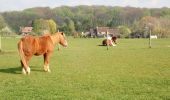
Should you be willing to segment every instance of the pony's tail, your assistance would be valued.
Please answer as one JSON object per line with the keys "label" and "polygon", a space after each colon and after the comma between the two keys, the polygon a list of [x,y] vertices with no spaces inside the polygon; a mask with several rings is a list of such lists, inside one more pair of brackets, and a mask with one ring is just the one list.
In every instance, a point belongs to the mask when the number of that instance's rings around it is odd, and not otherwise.
{"label": "pony's tail", "polygon": [[18,46],[18,50],[20,57],[22,65],[24,68],[27,66],[24,53],[23,50],[23,45],[22,41],[23,40],[19,41]]}

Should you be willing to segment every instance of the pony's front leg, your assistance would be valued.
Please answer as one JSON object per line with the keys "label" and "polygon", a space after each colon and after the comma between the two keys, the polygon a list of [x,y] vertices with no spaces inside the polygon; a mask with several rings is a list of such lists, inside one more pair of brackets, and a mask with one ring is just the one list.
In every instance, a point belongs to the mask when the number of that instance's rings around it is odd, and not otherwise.
{"label": "pony's front leg", "polygon": [[51,53],[50,55],[50,53],[46,53],[45,55],[44,53],[44,71],[49,72],[51,72],[49,66],[49,61]]}

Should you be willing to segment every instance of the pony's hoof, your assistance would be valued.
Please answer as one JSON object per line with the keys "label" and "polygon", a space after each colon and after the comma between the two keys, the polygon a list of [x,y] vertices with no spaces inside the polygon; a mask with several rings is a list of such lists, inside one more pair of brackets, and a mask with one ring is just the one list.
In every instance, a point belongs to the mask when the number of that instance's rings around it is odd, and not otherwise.
{"label": "pony's hoof", "polygon": [[47,72],[51,73],[51,70],[49,68]]}
{"label": "pony's hoof", "polygon": [[44,69],[45,72],[48,72],[48,69]]}
{"label": "pony's hoof", "polygon": [[31,70],[28,66],[27,70],[27,74],[30,75]]}
{"label": "pony's hoof", "polygon": [[27,72],[27,75],[30,75],[30,72]]}
{"label": "pony's hoof", "polygon": [[24,68],[22,68],[22,74],[26,75],[26,72]]}
{"label": "pony's hoof", "polygon": [[51,73],[51,70],[49,69],[44,69],[45,72],[47,72]]}

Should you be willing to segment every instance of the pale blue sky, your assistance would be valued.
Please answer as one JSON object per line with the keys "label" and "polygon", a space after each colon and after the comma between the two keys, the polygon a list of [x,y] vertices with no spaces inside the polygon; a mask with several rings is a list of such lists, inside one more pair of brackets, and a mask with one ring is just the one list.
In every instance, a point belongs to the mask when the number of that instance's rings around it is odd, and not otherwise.
{"label": "pale blue sky", "polygon": [[120,6],[124,7],[126,6],[139,7],[156,8],[166,7],[170,8],[170,0],[0,0],[0,12],[6,11],[21,10],[28,8],[37,7],[50,7],[52,8],[64,5],[70,6],[85,5],[98,5],[115,6]]}

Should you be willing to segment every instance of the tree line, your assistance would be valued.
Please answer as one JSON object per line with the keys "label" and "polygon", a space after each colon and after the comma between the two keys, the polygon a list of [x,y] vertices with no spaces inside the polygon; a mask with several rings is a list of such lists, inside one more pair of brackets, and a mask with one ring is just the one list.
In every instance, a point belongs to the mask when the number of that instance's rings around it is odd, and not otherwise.
{"label": "tree line", "polygon": [[[73,7],[65,6],[60,6],[62,7],[57,7],[52,9],[48,7],[38,7],[26,9],[22,11],[16,11],[4,12],[0,13],[0,34],[3,35],[7,35],[15,33],[16,34],[20,34],[19,32],[19,28],[21,27],[28,26],[32,26],[33,28],[33,32],[38,35],[41,34],[41,29],[45,28],[53,32],[58,30],[63,31],[68,35],[72,35],[75,33],[79,33],[89,31],[90,28],[94,28],[98,26],[102,26],[115,28],[119,28],[120,30],[120,36],[124,38],[135,36],[147,37],[148,35],[148,30],[152,30],[152,33],[159,36],[160,37],[170,37],[170,8],[145,8],[125,7],[121,7],[115,6],[117,7],[105,6],[77,6]],[[48,27],[47,25],[48,22]]]}

